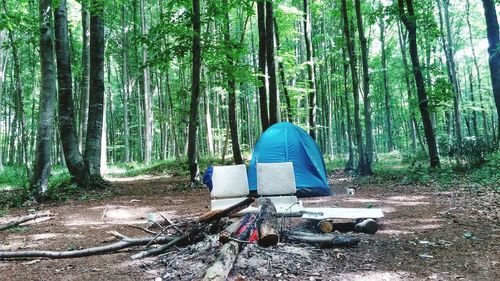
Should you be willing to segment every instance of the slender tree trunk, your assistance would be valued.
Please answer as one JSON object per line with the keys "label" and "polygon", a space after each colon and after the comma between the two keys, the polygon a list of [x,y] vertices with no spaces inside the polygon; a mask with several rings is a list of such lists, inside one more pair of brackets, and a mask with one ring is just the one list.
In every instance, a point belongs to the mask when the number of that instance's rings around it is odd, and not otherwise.
{"label": "slender tree trunk", "polygon": [[366,137],[366,166],[362,169],[364,174],[372,174],[371,166],[373,159],[374,148],[373,139],[373,129],[371,113],[370,80],[369,74],[368,57],[368,53],[367,40],[364,33],[364,28],[362,16],[361,11],[361,7],[360,0],[355,0],[356,19],[357,23],[358,31],[358,35],[360,40],[361,50],[361,55],[363,74],[364,116],[365,127]]}
{"label": "slender tree trunk", "polygon": [[[233,159],[236,164],[243,164],[240,148],[238,136],[238,127],[236,113],[236,82],[235,78],[233,74],[235,69],[234,60],[231,54],[227,51],[226,56],[227,66],[228,72],[226,73],[227,77],[228,89],[228,114],[231,139],[232,148],[233,154]],[[229,11],[225,11],[224,36],[224,41],[230,45],[226,48],[229,50],[232,49],[231,45],[229,17]],[[224,6],[227,6],[227,0],[224,0]]]}
{"label": "slender tree trunk", "polygon": [[38,200],[42,200],[48,188],[48,182],[50,175],[54,125],[56,91],[53,37],[52,39],[53,29],[51,20],[52,14],[52,0],[39,0],[40,43],[41,75],[42,86],[40,95],[40,99],[36,146],[36,152],[33,178],[31,183],[35,198]]}
{"label": "slender tree trunk", "polygon": [[303,6],[304,10],[303,12],[304,34],[306,53],[308,79],[309,95],[308,93],[309,113],[309,133],[314,140],[316,140],[316,110],[317,112],[316,103],[317,97],[314,68],[314,63],[312,42],[311,33],[310,9],[308,4],[308,0],[303,0]]}
{"label": "slender tree trunk", "polygon": [[383,81],[383,85],[385,106],[386,118],[387,140],[388,151],[392,151],[395,148],[393,143],[391,114],[390,97],[388,83],[387,68],[387,64],[385,48],[385,20],[382,16],[379,23],[380,29],[381,53]]}
{"label": "slender tree trunk", "polygon": [[200,10],[200,0],[192,0],[193,9],[192,12],[193,38],[192,36],[192,77],[191,94],[190,111],[188,133],[188,151],[187,151],[190,173],[190,179],[192,185],[199,181],[199,173],[197,157],[197,141],[198,117],[201,72],[200,74],[201,66],[201,41],[200,37],[201,33]]}
{"label": "slender tree trunk", "polygon": [[259,91],[260,116],[262,127],[262,131],[265,131],[269,126],[269,115],[267,105],[267,95],[266,86],[267,82],[266,67],[266,30],[265,7],[265,0],[259,0],[257,3],[258,31],[259,35],[258,64],[259,73],[258,77],[260,82],[258,91]]}
{"label": "slender tree trunk", "polygon": [[[24,109],[24,101],[22,89],[21,78],[21,68],[19,59],[18,50],[14,37],[12,30],[8,30],[8,35],[12,51],[13,68],[14,76],[14,92],[15,114],[19,117],[16,126],[18,126],[21,133],[21,147],[22,149],[19,155],[22,156],[21,158],[26,169],[26,176],[29,180],[31,178],[29,166],[28,151],[28,143],[26,131],[26,115]],[[3,6],[6,16],[8,13],[7,4],[5,0],[3,2]]]}
{"label": "slender tree trunk", "polygon": [[356,142],[359,160],[357,169],[360,174],[370,173],[369,166],[367,162],[363,140],[362,131],[359,113],[359,93],[358,84],[357,63],[354,45],[354,39],[350,32],[349,23],[346,0],[341,0],[342,6],[343,27],[347,48],[348,53],[351,72],[352,91],[354,99],[354,121]]}
{"label": "slender tree trunk", "polygon": [[411,58],[417,89],[419,104],[419,108],[421,113],[424,129],[424,131],[427,142],[429,152],[430,164],[431,167],[440,167],[440,162],[435,135],[430,116],[428,105],[428,100],[423,77],[420,68],[420,64],[418,56],[417,40],[416,36],[417,34],[415,14],[414,13],[412,0],[406,0],[406,6],[407,12],[405,12],[405,0],[398,0],[399,14],[402,21],[408,30],[410,51]]}
{"label": "slender tree trunk", "polygon": [[[489,45],[488,51],[489,55],[489,64],[493,94],[495,102],[497,113],[497,125],[499,140],[500,138],[500,46],[499,40],[500,34],[499,27],[495,3],[493,0],[482,0],[485,18],[487,29],[487,34]],[[496,144],[500,143],[500,141]]]}
{"label": "slender tree trunk", "polygon": [[[282,59],[278,61],[278,68],[284,96],[285,96],[286,110],[287,121],[289,122],[293,122],[292,117],[293,119],[293,112],[292,112],[290,96],[288,90],[286,80],[285,70],[283,61]],[[275,33],[276,46],[278,51],[280,50],[280,41],[278,27],[277,22],[275,17],[273,20],[274,23]]]}
{"label": "slender tree trunk", "polygon": [[124,137],[124,162],[130,162],[130,136],[129,113],[129,99],[131,90],[130,83],[129,68],[128,61],[129,63],[128,54],[129,49],[128,40],[128,36],[125,25],[126,23],[126,8],[125,4],[122,4],[122,55],[123,62],[122,69],[123,98],[123,115]]}
{"label": "slender tree trunk", "polygon": [[[150,82],[150,75],[149,66],[147,65],[148,61],[147,45],[143,41],[142,45],[143,73],[143,85],[144,103],[145,121],[144,144],[144,163],[149,164],[151,160],[153,144],[153,123],[152,100],[152,96]],[[146,36],[147,30],[146,31],[145,7],[144,0],[140,0],[141,29],[142,36]]]}
{"label": "slender tree trunk", "polygon": [[267,71],[269,79],[269,125],[272,125],[280,121],[280,116],[278,100],[277,84],[276,80],[275,59],[274,33],[273,18],[273,1],[266,1],[266,49]]}
{"label": "slender tree trunk", "polygon": [[54,11],[55,24],[55,42],[57,61],[57,71],[59,95],[59,130],[67,168],[80,187],[86,187],[89,183],[89,175],[87,167],[84,162],[78,147],[77,131],[75,127],[75,118],[72,94],[72,77],[68,33],[67,21],[66,0],[60,0],[58,8]]}
{"label": "slender tree trunk", "polygon": [[101,148],[103,120],[104,102],[104,51],[105,47],[104,30],[104,22],[103,17],[104,5],[102,0],[91,0],[90,13],[90,82],[89,105],[89,117],[87,130],[86,143],[84,158],[88,165],[90,176],[96,178],[100,178],[101,158]]}
{"label": "slender tree trunk", "polygon": [[[482,90],[482,83],[480,70],[473,42],[472,31],[470,20],[470,5],[469,0],[466,0],[466,19],[468,27],[469,42],[471,49],[473,58],[473,62],[475,67],[477,78],[477,86],[482,117],[483,125],[483,134],[485,137],[485,139],[488,139],[488,132],[486,112],[483,105]],[[478,135],[475,136],[478,137]],[[471,83],[472,85],[472,80]]]}
{"label": "slender tree trunk", "polygon": [[[447,63],[448,74],[451,82],[453,86],[454,96],[454,116],[455,134],[455,138],[460,145],[462,141],[462,127],[461,122],[460,99],[460,89],[456,72],[456,66],[454,58],[454,51],[452,35],[449,16],[449,0],[443,0],[442,4],[443,6],[444,18],[444,22],[446,30],[446,38],[444,46],[444,50],[446,55]],[[437,0],[438,5],[440,12],[440,16],[441,28],[443,24],[441,13],[441,0]]]}
{"label": "slender tree trunk", "polygon": [[90,51],[89,38],[90,32],[89,27],[90,19],[90,15],[88,7],[89,3],[89,0],[82,0],[82,5],[81,9],[82,17],[82,78],[81,85],[80,108],[80,123],[78,135],[78,146],[80,151],[84,152],[88,120],[89,98],[90,69]]}

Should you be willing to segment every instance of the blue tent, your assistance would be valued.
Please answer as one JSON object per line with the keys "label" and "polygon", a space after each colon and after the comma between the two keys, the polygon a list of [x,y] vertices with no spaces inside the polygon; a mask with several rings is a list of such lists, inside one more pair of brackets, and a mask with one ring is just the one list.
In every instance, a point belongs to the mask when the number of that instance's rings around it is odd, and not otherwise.
{"label": "blue tent", "polygon": [[251,191],[257,190],[256,167],[256,163],[266,163],[293,162],[298,197],[328,196],[332,194],[327,180],[325,163],[319,148],[315,142],[306,131],[288,122],[281,122],[269,127],[261,136],[253,151],[248,173],[249,187]]}

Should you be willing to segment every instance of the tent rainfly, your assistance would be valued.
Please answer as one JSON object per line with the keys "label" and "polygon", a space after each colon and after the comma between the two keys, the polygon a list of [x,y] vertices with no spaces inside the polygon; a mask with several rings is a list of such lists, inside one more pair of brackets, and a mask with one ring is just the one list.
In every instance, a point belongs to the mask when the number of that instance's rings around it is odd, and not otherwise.
{"label": "tent rainfly", "polygon": [[318,146],[305,130],[289,122],[281,122],[269,127],[261,136],[254,149],[248,172],[249,189],[254,192],[257,188],[256,163],[268,163],[291,162],[293,163],[297,193],[297,197],[305,197],[326,196],[333,195],[328,184],[324,160]]}

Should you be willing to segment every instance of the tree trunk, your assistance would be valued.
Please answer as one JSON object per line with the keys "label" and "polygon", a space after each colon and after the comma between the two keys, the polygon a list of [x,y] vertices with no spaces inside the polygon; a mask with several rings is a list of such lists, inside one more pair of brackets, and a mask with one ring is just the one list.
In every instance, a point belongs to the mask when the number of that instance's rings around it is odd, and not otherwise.
{"label": "tree trunk", "polygon": [[316,104],[317,96],[315,79],[313,51],[311,33],[310,10],[308,4],[308,0],[303,0],[303,6],[304,10],[303,12],[304,34],[306,53],[308,79],[309,95],[308,93],[309,113],[309,133],[314,140],[316,140],[316,110],[317,112]]}
{"label": "tree trunk", "polygon": [[190,112],[188,130],[188,150],[187,154],[188,158],[190,174],[190,181],[192,185],[199,181],[199,172],[197,158],[197,140],[198,116],[200,88],[201,70],[201,39],[200,4],[200,0],[192,0],[193,9],[192,12],[192,23],[193,27],[192,44],[192,76],[191,93]]}
{"label": "tree trunk", "polygon": [[[469,35],[469,42],[471,49],[475,68],[477,77],[477,86],[482,117],[483,125],[483,134],[486,140],[488,137],[488,132],[486,112],[483,105],[482,100],[483,102],[482,93],[482,84],[481,75],[476,54],[473,42],[472,31],[470,21],[470,5],[469,0],[466,0],[466,19],[468,27]],[[478,135],[475,137],[479,137]]]}
{"label": "tree trunk", "polygon": [[269,79],[269,124],[270,126],[280,121],[280,115],[278,101],[278,96],[276,79],[275,62],[274,38],[273,13],[273,1],[266,1],[266,39],[267,71]]}
{"label": "tree trunk", "polygon": [[427,142],[429,152],[430,164],[431,167],[439,167],[440,163],[435,135],[430,116],[428,105],[428,100],[423,77],[421,72],[419,59],[418,57],[416,20],[415,17],[412,0],[406,0],[407,14],[405,11],[405,7],[404,0],[398,0],[399,14],[402,21],[408,30],[410,51],[411,59],[413,67],[413,71],[415,78],[419,103],[419,108],[421,113],[424,129],[424,131]]}
{"label": "tree trunk", "polygon": [[[453,87],[454,95],[453,100],[454,98],[454,114],[455,136],[456,140],[460,145],[462,142],[462,127],[461,122],[460,99],[460,89],[456,72],[456,67],[454,59],[454,50],[451,29],[449,15],[449,0],[443,0],[442,5],[443,3],[444,20],[446,31],[446,38],[444,46],[444,50],[446,55],[448,75],[451,83]],[[439,10],[440,14],[440,18],[441,28],[442,28],[443,22],[441,14],[441,0],[437,0]]]}
{"label": "tree trunk", "polygon": [[[150,75],[149,66],[147,65],[148,61],[147,45],[143,41],[142,46],[143,77],[143,85],[145,121],[144,144],[144,163],[149,164],[151,160],[152,151],[153,143],[153,123],[152,100],[152,95],[150,87]],[[140,0],[141,29],[141,34],[144,38],[147,32],[146,27],[145,10],[144,5],[144,0]]]}
{"label": "tree trunk", "polygon": [[81,9],[82,17],[82,72],[80,104],[80,121],[78,137],[78,146],[79,150],[83,153],[85,147],[85,143],[88,123],[89,97],[90,69],[89,70],[90,62],[90,54],[89,37],[90,29],[89,31],[90,16],[88,7],[89,3],[89,0],[82,0],[82,5]]}
{"label": "tree trunk", "polygon": [[[235,164],[243,164],[240,148],[238,134],[238,127],[236,113],[237,104],[236,103],[236,83],[235,76],[232,74],[235,72],[235,68],[234,59],[229,51],[226,52],[227,70],[228,96],[228,114],[231,139],[232,148],[233,154],[233,159]],[[225,14],[224,33],[224,41],[230,46],[227,46],[227,50],[233,50],[230,36],[229,11],[226,10]],[[227,6],[227,0],[224,0],[224,6]]]}
{"label": "tree trunk", "polygon": [[122,70],[123,97],[123,111],[124,145],[124,162],[126,163],[130,162],[130,135],[129,114],[129,110],[128,106],[131,89],[129,72],[128,59],[128,53],[129,49],[128,40],[128,36],[125,25],[126,8],[125,4],[122,4],[122,45],[122,56],[123,61]]}
{"label": "tree trunk", "polygon": [[354,168],[354,155],[352,137],[352,131],[351,114],[350,110],[348,92],[349,92],[348,81],[348,77],[349,63],[347,60],[345,47],[343,47],[342,50],[343,61],[344,91],[343,100],[344,98],[344,107],[346,119],[347,127],[347,132],[346,130],[347,135],[348,147],[348,159],[345,165],[344,171],[352,171]]}
{"label": "tree trunk", "polygon": [[36,199],[41,200],[45,194],[48,188],[48,182],[50,175],[54,125],[56,91],[53,37],[52,39],[53,29],[51,20],[52,14],[52,0],[39,0],[40,43],[41,85],[40,101],[36,145],[36,151],[34,173],[31,185]]}
{"label": "tree trunk", "polygon": [[358,31],[358,35],[360,40],[362,67],[363,71],[363,75],[364,115],[365,129],[366,135],[366,165],[361,169],[361,173],[366,174],[372,174],[371,165],[373,161],[373,153],[374,149],[373,140],[373,134],[371,114],[370,89],[370,82],[368,62],[368,53],[367,40],[364,33],[364,29],[361,11],[361,7],[360,0],[355,0],[356,19],[357,23]]}
{"label": "tree trunk", "polygon": [[75,127],[75,118],[72,94],[72,77],[70,55],[68,34],[67,19],[66,0],[60,0],[58,8],[54,10],[55,26],[55,43],[57,63],[57,72],[59,95],[59,130],[67,168],[80,187],[86,187],[89,183],[89,175],[87,167],[84,162],[78,147],[77,131]]}
{"label": "tree trunk", "polygon": [[92,0],[90,8],[90,82],[89,105],[89,117],[87,129],[86,144],[84,158],[87,163],[91,177],[100,178],[101,158],[101,144],[103,121],[104,99],[104,51],[105,47],[104,30],[104,23],[103,16],[104,6],[103,1],[97,0]]}
{"label": "tree trunk", "polygon": [[[278,63],[278,68],[280,76],[280,80],[282,85],[283,92],[285,99],[286,107],[286,111],[287,121],[289,122],[293,122],[293,112],[292,112],[290,96],[288,90],[286,80],[285,70],[283,60],[281,59]],[[278,51],[280,50],[280,43],[278,27],[277,22],[275,17],[273,20],[274,23],[275,33],[276,46]]]}
{"label": "tree trunk", "polygon": [[369,168],[369,164],[366,157],[363,141],[362,131],[359,113],[359,98],[357,66],[355,50],[354,45],[354,39],[351,34],[349,29],[349,21],[347,11],[347,7],[346,0],[341,0],[342,8],[343,26],[349,59],[350,66],[351,72],[352,90],[354,99],[354,122],[355,128],[356,142],[359,160],[357,169],[360,174],[364,174],[371,173]]}
{"label": "tree trunk", "polygon": [[259,218],[257,222],[259,234],[259,238],[258,242],[260,246],[267,247],[276,245],[279,241],[279,230],[278,223],[276,215],[276,209],[274,205],[269,198],[265,198],[265,199],[261,207]]}
{"label": "tree trunk", "polygon": [[259,38],[258,61],[258,65],[259,73],[258,77],[260,82],[258,90],[259,92],[260,117],[262,126],[262,131],[265,131],[269,126],[269,115],[267,105],[267,95],[266,86],[267,82],[266,69],[266,31],[265,8],[265,0],[259,0],[257,3],[257,8],[258,28]]}
{"label": "tree trunk", "polygon": [[[489,64],[491,79],[492,88],[497,112],[497,125],[499,140],[500,138],[500,58],[499,27],[496,9],[495,4],[493,0],[482,0],[485,18],[487,29],[487,34],[489,45],[488,51],[489,55]],[[496,144],[500,143],[500,141]]]}
{"label": "tree trunk", "polygon": [[389,152],[395,149],[393,141],[392,131],[392,127],[390,99],[389,89],[388,85],[387,68],[387,64],[385,48],[385,20],[382,16],[379,23],[380,29],[381,53],[383,81],[384,98],[385,104],[386,119],[387,139],[387,146]]}

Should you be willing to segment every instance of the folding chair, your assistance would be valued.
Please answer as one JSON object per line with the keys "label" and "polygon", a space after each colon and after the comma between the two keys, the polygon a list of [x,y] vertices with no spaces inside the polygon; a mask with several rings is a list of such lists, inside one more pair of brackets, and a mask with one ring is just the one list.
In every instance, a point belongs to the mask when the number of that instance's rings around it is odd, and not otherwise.
{"label": "folding chair", "polygon": [[[245,164],[240,165],[222,166],[217,166],[213,167],[212,181],[211,200],[211,210],[215,210],[224,209],[236,204],[246,199],[249,193],[247,174]],[[255,207],[249,207],[239,213],[244,213],[256,209]]]}
{"label": "folding chair", "polygon": [[298,201],[297,197],[295,196],[296,190],[295,176],[292,162],[285,162],[281,163],[257,163],[256,167],[257,181],[257,190],[259,197],[257,201],[259,205],[263,198],[269,198],[275,206],[278,214],[291,215],[295,215],[303,211],[302,201]]}

